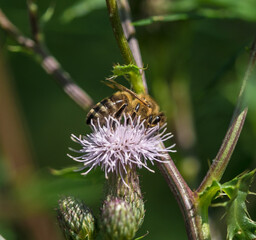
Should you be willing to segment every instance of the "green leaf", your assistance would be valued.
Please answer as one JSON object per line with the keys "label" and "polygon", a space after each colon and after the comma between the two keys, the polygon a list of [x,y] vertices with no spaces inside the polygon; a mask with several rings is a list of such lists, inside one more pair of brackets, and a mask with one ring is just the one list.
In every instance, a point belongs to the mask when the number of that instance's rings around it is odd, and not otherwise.
{"label": "green leaf", "polygon": [[211,204],[212,200],[217,196],[219,191],[221,190],[221,186],[219,182],[215,181],[213,181],[211,186],[207,187],[203,192],[199,194],[199,205],[201,209],[206,208],[208,209]]}
{"label": "green leaf", "polygon": [[64,12],[61,17],[61,20],[64,22],[69,22],[78,17],[82,17],[85,16],[91,12],[95,10],[100,9],[106,7],[106,4],[104,0],[82,0],[76,3],[66,10]]}
{"label": "green leaf", "polygon": [[125,65],[118,65],[120,64],[113,66],[113,76],[114,78],[118,76],[123,76],[129,81],[133,88],[136,93],[144,93],[144,88],[139,67],[133,64]]}
{"label": "green leaf", "polygon": [[189,20],[204,19],[240,19],[246,21],[256,21],[256,1],[252,0],[235,1],[233,0],[198,0],[187,6],[188,1],[183,1],[183,4],[178,7],[173,6],[168,9],[172,12],[169,14],[156,16],[152,16],[149,18],[140,20],[132,23],[136,26],[140,26],[147,25],[151,24],[155,22],[168,22]]}
{"label": "green leaf", "polygon": [[40,22],[41,26],[42,26],[47,23],[51,20],[54,14],[55,10],[55,4],[51,4],[53,5],[50,5],[40,19]]}
{"label": "green leaf", "polygon": [[83,178],[85,177],[75,171],[79,168],[76,166],[72,166],[70,167],[64,168],[59,170],[55,169],[50,169],[51,174],[55,176],[59,176],[71,178]]}
{"label": "green leaf", "polygon": [[256,222],[250,219],[248,214],[246,205],[245,201],[249,192],[249,188],[255,174],[255,170],[248,173],[243,174],[224,184],[222,186],[223,191],[227,194],[230,199],[227,205],[227,239],[230,240],[236,239],[237,240],[252,240],[256,238]]}
{"label": "green leaf", "polygon": [[149,233],[150,232],[146,231],[148,232],[143,235],[137,238],[134,239],[136,240],[140,240],[146,237]]}
{"label": "green leaf", "polygon": [[203,192],[199,193],[199,198],[197,203],[198,205],[199,212],[201,217],[202,225],[203,237],[204,235],[206,240],[207,239],[210,237],[210,230],[208,220],[208,210],[211,203],[216,197],[220,193],[221,187],[221,186],[217,181],[213,181],[211,186],[207,187]]}

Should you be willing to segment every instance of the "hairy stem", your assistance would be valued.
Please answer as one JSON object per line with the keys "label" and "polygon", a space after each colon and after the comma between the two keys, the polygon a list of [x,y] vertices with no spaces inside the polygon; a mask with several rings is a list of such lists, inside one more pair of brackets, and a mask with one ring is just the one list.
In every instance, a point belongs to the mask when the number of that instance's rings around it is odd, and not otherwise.
{"label": "hairy stem", "polygon": [[126,64],[132,64],[136,65],[136,63],[128,43],[126,38],[121,24],[120,19],[118,8],[116,0],[106,0],[107,5],[109,14],[110,21],[113,29],[114,35],[117,41],[119,48],[124,59]]}
{"label": "hairy stem", "polygon": [[[169,155],[166,155],[165,160],[170,161],[166,163],[156,163],[161,173],[164,177],[169,187],[178,203],[184,219],[188,238],[190,240],[200,240],[204,239],[202,233],[200,217],[199,217],[195,203],[196,195],[197,194],[193,193],[185,181],[176,167],[173,161]],[[163,149],[164,147],[163,143],[162,145]]]}
{"label": "hairy stem", "polygon": [[131,22],[131,19],[130,8],[128,0],[120,0],[119,8],[120,16],[124,33],[127,40],[132,53],[135,61],[138,67],[141,68],[140,70],[144,87],[146,94],[148,91],[147,84],[144,70],[143,69],[143,64],[139,46],[139,44],[135,36],[135,29]]}

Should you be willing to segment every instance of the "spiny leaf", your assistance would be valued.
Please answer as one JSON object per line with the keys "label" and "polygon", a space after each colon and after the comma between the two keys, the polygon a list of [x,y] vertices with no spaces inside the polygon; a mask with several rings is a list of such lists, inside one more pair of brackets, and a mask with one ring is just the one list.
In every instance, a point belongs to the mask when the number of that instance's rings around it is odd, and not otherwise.
{"label": "spiny leaf", "polygon": [[122,76],[124,76],[131,84],[136,93],[144,93],[144,87],[143,85],[140,71],[141,69],[137,66],[133,64],[125,65],[118,65],[120,64],[113,66],[113,77]]}
{"label": "spiny leaf", "polygon": [[137,66],[133,64],[125,65],[120,65],[118,64],[113,67],[113,74],[119,76],[131,75],[132,74],[140,75],[140,68]]}
{"label": "spiny leaf", "polygon": [[243,174],[224,184],[222,186],[223,191],[227,194],[230,199],[227,205],[227,225],[228,223],[227,232],[227,239],[230,240],[238,239],[245,240],[252,240],[256,238],[256,222],[250,219],[247,210],[246,203],[245,205],[246,198],[249,192],[249,188],[255,174],[255,170],[248,173]]}

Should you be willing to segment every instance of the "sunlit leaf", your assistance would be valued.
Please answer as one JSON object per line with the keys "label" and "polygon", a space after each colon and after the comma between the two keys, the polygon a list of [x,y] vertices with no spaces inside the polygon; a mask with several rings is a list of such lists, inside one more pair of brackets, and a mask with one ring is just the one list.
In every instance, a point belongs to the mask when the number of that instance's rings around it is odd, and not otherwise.
{"label": "sunlit leaf", "polygon": [[174,3],[174,7],[169,9],[172,13],[163,15],[155,16],[151,16],[151,17],[133,22],[134,26],[140,26],[147,25],[151,24],[155,22],[169,22],[189,20],[204,19],[240,19],[246,21],[256,21],[256,1],[252,0],[235,1],[231,0],[213,0],[209,1],[203,0],[198,0],[196,4],[195,1],[191,6],[190,4],[188,9],[185,1],[177,8]]}
{"label": "sunlit leaf", "polygon": [[95,10],[103,8],[107,5],[106,4],[104,0],[82,0],[76,3],[66,10],[64,12],[62,15],[61,19],[65,22],[69,22],[78,17],[86,16],[86,15]]}
{"label": "sunlit leaf", "polygon": [[55,9],[55,5],[53,4],[51,5],[50,5],[42,16],[40,20],[41,20],[41,23],[42,25],[50,21],[54,13]]}
{"label": "sunlit leaf", "polygon": [[51,174],[52,174],[56,176],[68,177],[75,178],[84,178],[84,176],[83,176],[77,172],[78,168],[77,166],[73,166],[65,168],[59,170],[55,169],[50,169]]}

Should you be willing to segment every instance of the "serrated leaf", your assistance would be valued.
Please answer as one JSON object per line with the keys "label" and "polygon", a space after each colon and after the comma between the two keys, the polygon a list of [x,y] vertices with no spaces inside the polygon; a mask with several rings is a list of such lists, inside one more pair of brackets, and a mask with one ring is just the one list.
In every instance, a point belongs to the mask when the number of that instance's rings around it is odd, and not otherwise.
{"label": "serrated leaf", "polygon": [[133,64],[125,65],[118,65],[120,64],[113,66],[113,74],[117,76],[122,76],[135,74],[136,75],[140,75],[140,68],[137,66]]}
{"label": "serrated leaf", "polygon": [[226,183],[222,185],[223,191],[231,198],[227,205],[227,239],[230,240],[252,240],[256,238],[256,222],[250,219],[248,214],[246,205],[245,201],[249,192],[249,188],[255,174],[255,170],[248,173],[243,174]]}
{"label": "serrated leaf", "polygon": [[69,22],[78,17],[86,16],[86,15],[95,10],[100,9],[106,7],[106,4],[104,0],[83,0],[76,3],[66,10],[64,12],[61,17],[61,20],[64,22]]}

